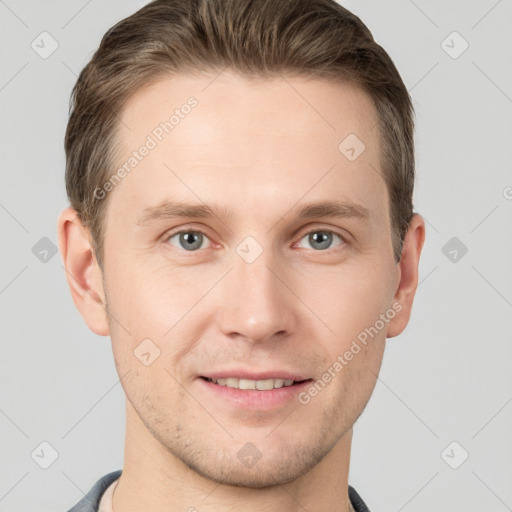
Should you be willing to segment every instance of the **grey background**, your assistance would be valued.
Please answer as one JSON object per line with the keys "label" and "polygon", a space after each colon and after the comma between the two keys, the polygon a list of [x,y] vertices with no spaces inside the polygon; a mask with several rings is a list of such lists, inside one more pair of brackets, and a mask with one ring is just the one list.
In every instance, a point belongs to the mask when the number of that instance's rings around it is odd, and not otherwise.
{"label": "grey background", "polygon": [[[376,390],[354,430],[350,480],[373,511],[512,511],[512,325],[512,175],[511,171],[512,111],[512,4],[511,0],[443,1],[367,1],[342,3],[359,15],[393,58],[412,94],[417,114],[417,184],[414,207],[427,219],[427,239],[420,266],[421,278],[411,322],[402,336],[389,340]],[[43,253],[57,243],[56,218],[65,205],[63,139],[71,88],[107,28],[145,3],[133,1],[28,1],[0,0],[1,195],[0,200],[1,257],[0,298],[2,337],[0,348],[0,511],[67,511],[103,474],[122,467],[124,432],[124,397],[112,359],[109,339],[95,336],[87,328],[71,300],[59,254]],[[44,60],[30,45],[45,30],[59,43],[55,52]],[[53,454],[44,441],[58,451],[58,458],[47,470],[39,466]],[[464,44],[455,30],[470,46],[456,59]],[[460,462],[467,451],[470,457],[455,470]]]}

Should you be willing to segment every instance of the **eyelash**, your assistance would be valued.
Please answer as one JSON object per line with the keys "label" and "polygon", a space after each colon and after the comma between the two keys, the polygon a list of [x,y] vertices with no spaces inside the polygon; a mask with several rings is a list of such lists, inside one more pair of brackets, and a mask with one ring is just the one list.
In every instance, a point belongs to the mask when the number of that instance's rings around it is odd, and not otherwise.
{"label": "eyelash", "polygon": [[[305,237],[313,233],[319,233],[317,232],[327,233],[335,237],[339,237],[341,241],[340,245],[336,248],[328,248],[324,250],[319,250],[314,252],[321,253],[327,253],[332,251],[334,252],[342,250],[347,243],[346,238],[338,232],[328,229],[317,228],[306,232],[300,237],[299,242]],[[170,238],[183,233],[194,233],[202,235],[211,241],[209,237],[206,233],[199,229],[181,229],[178,231],[165,233],[162,238],[164,242],[168,242]],[[183,252],[192,254],[200,251],[201,249],[193,251],[187,251],[184,249],[180,248]],[[309,249],[313,251],[315,249]]]}

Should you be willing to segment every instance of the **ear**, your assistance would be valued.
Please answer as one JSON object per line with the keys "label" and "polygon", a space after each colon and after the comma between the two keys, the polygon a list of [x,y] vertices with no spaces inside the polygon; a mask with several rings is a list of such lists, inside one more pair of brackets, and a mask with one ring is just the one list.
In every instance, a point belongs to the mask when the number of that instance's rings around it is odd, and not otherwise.
{"label": "ear", "polygon": [[62,211],[58,219],[58,236],[59,248],[66,273],[68,283],[74,303],[84,319],[90,330],[99,335],[104,336],[109,335],[108,316],[105,306],[105,297],[101,271],[92,247],[90,232],[82,223],[74,209],[69,207]]}
{"label": "ear", "polygon": [[415,293],[418,285],[418,271],[420,255],[425,239],[425,223],[422,217],[415,213],[412,218],[404,240],[400,262],[398,264],[398,283],[393,302],[393,308],[399,313],[389,322],[386,337],[391,338],[401,334],[409,322]]}

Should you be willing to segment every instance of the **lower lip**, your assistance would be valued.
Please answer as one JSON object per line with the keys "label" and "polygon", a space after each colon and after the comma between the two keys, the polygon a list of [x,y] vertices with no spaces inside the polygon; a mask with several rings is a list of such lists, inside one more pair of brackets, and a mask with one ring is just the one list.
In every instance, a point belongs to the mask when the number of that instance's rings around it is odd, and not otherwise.
{"label": "lower lip", "polygon": [[310,385],[311,380],[304,381],[293,385],[269,390],[245,390],[224,386],[208,381],[203,378],[199,378],[200,384],[207,390],[217,397],[240,407],[257,410],[267,410],[276,408],[284,405],[295,399],[296,401],[296,396]]}

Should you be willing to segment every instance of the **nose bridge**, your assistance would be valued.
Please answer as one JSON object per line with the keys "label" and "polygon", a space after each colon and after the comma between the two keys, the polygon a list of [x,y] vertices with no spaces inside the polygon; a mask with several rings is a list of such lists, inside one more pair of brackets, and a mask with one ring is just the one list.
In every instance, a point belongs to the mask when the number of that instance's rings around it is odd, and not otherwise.
{"label": "nose bridge", "polygon": [[278,334],[291,333],[294,328],[295,320],[293,297],[281,281],[275,274],[280,275],[279,266],[270,248],[264,248],[248,237],[234,251],[232,259],[232,270],[223,284],[221,308],[219,319],[221,329],[227,336],[237,334],[254,342],[263,342]]}

